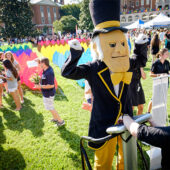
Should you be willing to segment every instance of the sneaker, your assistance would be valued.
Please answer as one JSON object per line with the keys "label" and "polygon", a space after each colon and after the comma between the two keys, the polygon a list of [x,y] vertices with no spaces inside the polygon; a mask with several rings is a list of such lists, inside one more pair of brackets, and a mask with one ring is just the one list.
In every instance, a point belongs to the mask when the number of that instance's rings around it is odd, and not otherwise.
{"label": "sneaker", "polygon": [[57,121],[56,125],[59,127],[64,126],[65,125],[65,121],[64,120],[60,122]]}

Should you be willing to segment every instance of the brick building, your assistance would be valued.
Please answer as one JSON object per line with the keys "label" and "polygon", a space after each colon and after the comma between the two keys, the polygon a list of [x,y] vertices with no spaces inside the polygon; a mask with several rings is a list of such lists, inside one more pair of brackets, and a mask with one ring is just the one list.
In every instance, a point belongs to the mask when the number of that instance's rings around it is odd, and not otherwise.
{"label": "brick building", "polygon": [[47,0],[31,0],[31,4],[33,12],[34,15],[32,20],[35,25],[36,23],[36,27],[42,31],[43,32],[45,32],[49,34],[52,34],[53,23],[54,21],[59,19],[60,17],[59,10],[60,6],[64,4],[64,0],[60,0],[59,2],[56,0],[57,1]]}
{"label": "brick building", "polygon": [[165,8],[163,9],[169,8],[170,4],[170,0],[156,0],[156,8]]}
{"label": "brick building", "polygon": [[153,19],[156,16],[161,13],[166,14],[164,15],[170,16],[170,9],[169,11],[170,0],[121,0],[121,25],[124,26],[132,24],[134,22],[139,19],[144,21],[148,21]]}
{"label": "brick building", "polygon": [[144,10],[149,9],[147,10],[152,9],[156,9],[156,0],[121,0],[121,8],[122,12],[127,12],[131,10]]}

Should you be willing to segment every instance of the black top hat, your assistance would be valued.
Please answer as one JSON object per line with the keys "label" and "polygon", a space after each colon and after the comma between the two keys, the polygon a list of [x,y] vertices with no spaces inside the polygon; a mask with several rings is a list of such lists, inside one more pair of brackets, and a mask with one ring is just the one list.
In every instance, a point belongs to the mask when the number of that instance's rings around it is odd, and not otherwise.
{"label": "black top hat", "polygon": [[89,7],[91,15],[92,20],[95,27],[93,34],[93,37],[98,34],[101,33],[106,33],[115,30],[121,30],[122,32],[126,32],[128,31],[126,28],[120,27],[120,0],[91,0]]}

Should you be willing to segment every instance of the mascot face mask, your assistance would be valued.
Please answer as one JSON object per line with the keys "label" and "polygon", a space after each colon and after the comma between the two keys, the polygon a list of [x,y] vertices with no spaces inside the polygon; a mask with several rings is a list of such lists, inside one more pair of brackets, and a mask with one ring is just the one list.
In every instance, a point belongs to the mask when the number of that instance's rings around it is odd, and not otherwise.
{"label": "mascot face mask", "polygon": [[115,73],[118,72],[124,72],[128,71],[129,67],[129,55],[128,44],[125,36],[123,32],[119,30],[115,30],[117,31],[112,31],[108,33],[100,33],[99,36],[100,40],[101,48],[103,52],[103,56],[104,56],[103,60],[110,70]]}

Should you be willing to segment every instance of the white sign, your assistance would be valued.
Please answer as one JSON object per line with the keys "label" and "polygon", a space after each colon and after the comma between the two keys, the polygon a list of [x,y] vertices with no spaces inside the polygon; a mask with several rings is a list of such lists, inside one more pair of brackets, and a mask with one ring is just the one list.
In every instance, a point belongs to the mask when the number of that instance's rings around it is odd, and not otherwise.
{"label": "white sign", "polygon": [[34,60],[30,61],[27,61],[27,64],[28,68],[37,67],[38,65],[38,63]]}
{"label": "white sign", "polygon": [[160,77],[153,79],[153,90],[152,107],[152,118],[156,125],[161,126],[165,126],[167,121],[167,102],[168,86],[168,76],[163,76],[165,77]]}

